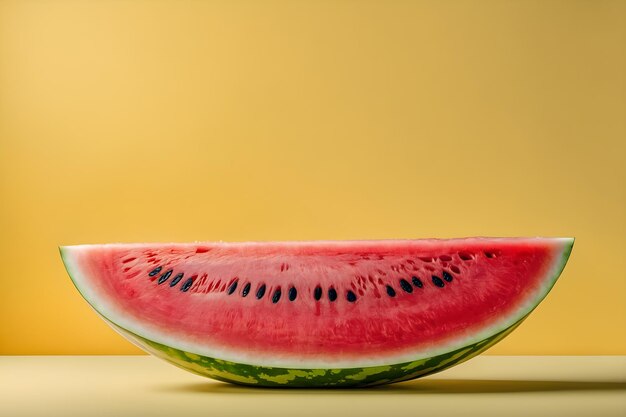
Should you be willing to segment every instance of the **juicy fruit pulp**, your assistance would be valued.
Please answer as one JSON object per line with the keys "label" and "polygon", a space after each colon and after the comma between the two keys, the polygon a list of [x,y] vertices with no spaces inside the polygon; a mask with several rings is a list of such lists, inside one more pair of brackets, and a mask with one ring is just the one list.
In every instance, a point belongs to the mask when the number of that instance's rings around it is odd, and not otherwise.
{"label": "juicy fruit pulp", "polygon": [[374,384],[408,379],[441,370],[481,352],[507,334],[544,298],[563,268],[573,244],[571,239],[474,239],[334,242],[149,244],[87,245],[62,248],[63,259],[79,291],[101,315],[124,335],[147,350],[195,373],[233,382],[268,385],[284,383],[301,386]]}

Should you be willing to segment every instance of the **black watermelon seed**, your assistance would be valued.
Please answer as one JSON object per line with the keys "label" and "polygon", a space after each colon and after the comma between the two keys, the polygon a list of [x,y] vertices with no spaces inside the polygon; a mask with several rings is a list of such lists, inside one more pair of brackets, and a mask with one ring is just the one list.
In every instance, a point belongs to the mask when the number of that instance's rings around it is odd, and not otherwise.
{"label": "black watermelon seed", "polygon": [[168,271],[161,275],[158,281],[158,284],[161,284],[167,280],[171,275],[173,271],[172,270],[168,270]]}
{"label": "black watermelon seed", "polygon": [[436,276],[433,275],[432,277],[432,281],[434,285],[438,287],[443,288],[445,285],[444,281],[440,278]]}
{"label": "black watermelon seed", "polygon": [[158,279],[158,283],[159,285],[164,283],[164,282],[168,280],[172,273],[172,270],[170,270],[161,275],[162,276]]}
{"label": "black watermelon seed", "polygon": [[242,297],[246,297],[250,291],[251,285],[250,283],[247,283],[244,287],[242,291]]}
{"label": "black watermelon seed", "polygon": [[257,299],[261,299],[264,295],[266,290],[266,285],[264,284],[262,284],[258,289],[256,293],[256,297]]}
{"label": "black watermelon seed", "polygon": [[356,300],[356,296],[354,292],[350,290],[348,290],[347,295],[347,300],[350,302],[355,302]]}
{"label": "black watermelon seed", "polygon": [[296,288],[292,286],[289,290],[288,293],[288,297],[290,301],[294,301],[295,300],[297,296],[297,292]]}
{"label": "black watermelon seed", "polygon": [[170,283],[170,287],[173,287],[178,284],[183,277],[184,273],[180,273],[176,275]]}
{"label": "black watermelon seed", "polygon": [[400,279],[400,285],[403,290],[408,293],[412,293],[413,291],[413,289],[411,285],[408,281],[404,279]]}
{"label": "black watermelon seed", "polygon": [[442,274],[444,280],[448,282],[452,282],[453,279],[453,275],[446,271],[443,271]]}
{"label": "black watermelon seed", "polygon": [[276,303],[280,300],[281,296],[281,289],[279,288],[277,288],[274,293],[272,297],[272,303]]}
{"label": "black watermelon seed", "polygon": [[394,289],[389,285],[387,285],[386,288],[387,294],[391,297],[395,297],[396,295],[396,293]]}
{"label": "black watermelon seed", "polygon": [[183,292],[187,292],[191,287],[194,281],[193,278],[190,278],[186,280],[183,285],[182,285],[180,290]]}
{"label": "black watermelon seed", "polygon": [[158,267],[151,271],[148,275],[151,277],[152,277],[159,273],[162,269],[161,265],[160,267],[159,265]]}
{"label": "black watermelon seed", "polygon": [[413,275],[412,280],[413,285],[419,288],[422,288],[423,286],[423,284],[421,280],[417,277],[414,276]]}
{"label": "black watermelon seed", "polygon": [[334,288],[330,288],[328,292],[328,296],[330,301],[332,302],[336,300],[337,296],[337,293],[335,289]]}
{"label": "black watermelon seed", "polygon": [[235,280],[229,287],[227,291],[228,295],[229,295],[233,294],[236,289],[238,284],[238,280]]}
{"label": "black watermelon seed", "polygon": [[322,290],[320,286],[317,286],[314,291],[314,296],[315,300],[319,301],[321,299],[322,295]]}

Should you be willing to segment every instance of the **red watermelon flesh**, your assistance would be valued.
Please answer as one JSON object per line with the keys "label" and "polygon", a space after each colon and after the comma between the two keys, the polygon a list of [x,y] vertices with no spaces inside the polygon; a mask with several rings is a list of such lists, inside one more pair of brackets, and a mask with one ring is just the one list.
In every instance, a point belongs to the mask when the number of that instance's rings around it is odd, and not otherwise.
{"label": "red watermelon flesh", "polygon": [[549,291],[565,264],[573,243],[571,239],[523,238],[508,239],[470,238],[443,240],[352,241],[83,245],[62,247],[62,256],[77,288],[98,313],[117,325],[147,339],[193,353],[234,362],[268,366],[320,368],[368,366],[401,362],[447,352],[493,335],[511,326],[529,313]]}

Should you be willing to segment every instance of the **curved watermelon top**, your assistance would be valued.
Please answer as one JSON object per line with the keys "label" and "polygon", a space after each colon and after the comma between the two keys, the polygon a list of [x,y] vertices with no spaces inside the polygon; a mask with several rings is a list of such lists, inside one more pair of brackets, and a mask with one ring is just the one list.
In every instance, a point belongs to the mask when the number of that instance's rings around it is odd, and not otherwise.
{"label": "curved watermelon top", "polygon": [[67,269],[79,291],[94,309],[112,323],[143,338],[187,352],[238,363],[289,368],[352,368],[405,362],[446,353],[491,337],[512,326],[532,311],[551,289],[566,264],[574,239],[559,238],[469,238],[465,239],[427,240],[282,242],[223,243],[119,244],[65,246],[60,249]]}

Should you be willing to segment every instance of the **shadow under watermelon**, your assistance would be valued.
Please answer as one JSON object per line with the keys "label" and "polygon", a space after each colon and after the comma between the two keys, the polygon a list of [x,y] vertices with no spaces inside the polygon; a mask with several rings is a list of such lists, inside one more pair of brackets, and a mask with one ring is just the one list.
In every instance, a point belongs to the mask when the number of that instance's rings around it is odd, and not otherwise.
{"label": "shadow under watermelon", "polygon": [[434,379],[430,380],[419,380],[367,388],[339,388],[315,389],[280,387],[276,388],[241,386],[219,382],[211,382],[180,385],[159,386],[154,389],[160,391],[166,391],[170,393],[227,394],[231,393],[240,395],[251,394],[281,394],[306,395],[316,393],[331,395],[335,394],[344,395],[359,395],[363,394],[372,395],[433,394],[482,394],[547,392],[614,391],[626,391],[626,382],[604,381],[554,381],[520,380]]}

